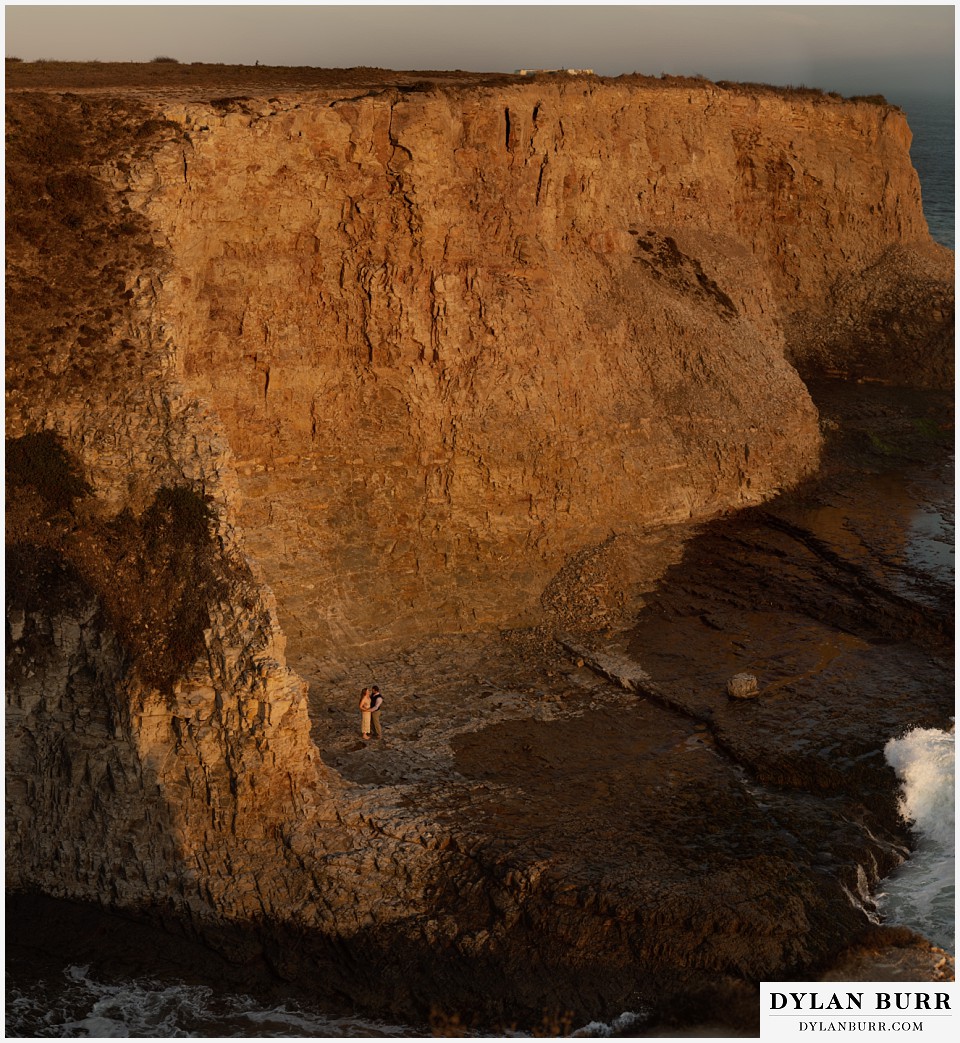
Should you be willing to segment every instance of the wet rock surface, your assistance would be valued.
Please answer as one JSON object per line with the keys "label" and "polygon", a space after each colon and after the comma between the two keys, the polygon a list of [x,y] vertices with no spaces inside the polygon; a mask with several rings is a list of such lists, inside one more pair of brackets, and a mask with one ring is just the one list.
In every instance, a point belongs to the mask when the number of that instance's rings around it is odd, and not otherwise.
{"label": "wet rock surface", "polygon": [[[805,488],[761,508],[707,524],[667,555],[674,562],[626,629],[524,632],[427,640],[391,658],[354,664],[334,676],[308,676],[312,738],[342,786],[338,827],[352,832],[356,849],[344,863],[350,893],[374,894],[403,861],[408,881],[372,902],[380,919],[338,944],[278,933],[254,943],[227,932],[217,947],[231,967],[212,971],[223,983],[295,991],[321,966],[329,969],[314,995],[336,1005],[402,1014],[411,1024],[434,1009],[468,1023],[534,1025],[542,1012],[573,1012],[574,1022],[638,1009],[649,1012],[648,1034],[677,1034],[690,1022],[746,1035],[754,1031],[755,983],[762,978],[855,973],[883,981],[889,967],[932,979],[952,975],[952,959],[918,939],[879,938],[871,924],[870,888],[907,854],[912,839],[896,812],[897,783],[881,754],[886,740],[912,726],[948,726],[952,705],[952,600],[941,557],[952,522],[949,401],[935,394],[826,386],[816,394],[829,444],[821,476]],[[385,690],[383,743],[361,741],[356,700],[360,686],[375,681]],[[604,584],[600,560],[582,563],[551,597],[575,606],[577,582],[598,593]],[[725,688],[731,676],[747,671],[758,678],[758,698],[732,701]],[[433,890],[416,900],[434,912],[402,920],[402,905],[425,886]],[[402,945],[406,960],[387,968],[382,955]],[[182,970],[200,976],[203,959],[193,954]]]}
{"label": "wet rock surface", "polygon": [[[872,927],[871,888],[908,854],[912,838],[897,813],[897,782],[882,753],[886,741],[912,727],[949,727],[953,704],[951,587],[943,571],[952,528],[949,398],[935,394],[825,385],[816,392],[829,442],[822,474],[807,486],[766,506],[707,524],[689,540],[627,632],[563,637],[551,646],[513,635],[489,644],[445,641],[421,646],[404,660],[367,664],[387,694],[384,744],[363,744],[348,692],[331,701],[329,685],[313,688],[314,734],[326,763],[361,787],[371,816],[416,814],[435,823],[431,843],[482,853],[528,881],[521,897],[527,922],[546,921],[537,960],[556,974],[565,938],[564,966],[617,968],[630,986],[604,989],[604,1001],[628,1003],[658,990],[716,988],[720,982],[816,972]],[[748,672],[759,679],[756,699],[731,700],[726,685],[732,675]],[[565,980],[563,998],[580,1010],[598,999]],[[877,955],[880,967],[916,957]]]}

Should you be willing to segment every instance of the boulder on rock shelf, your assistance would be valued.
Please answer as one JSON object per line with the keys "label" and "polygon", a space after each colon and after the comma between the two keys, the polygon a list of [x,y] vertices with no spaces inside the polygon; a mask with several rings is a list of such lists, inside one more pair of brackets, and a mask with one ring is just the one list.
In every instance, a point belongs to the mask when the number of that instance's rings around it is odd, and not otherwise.
{"label": "boulder on rock shelf", "polygon": [[749,699],[758,697],[760,693],[756,676],[746,673],[737,673],[727,683],[727,692],[731,699]]}

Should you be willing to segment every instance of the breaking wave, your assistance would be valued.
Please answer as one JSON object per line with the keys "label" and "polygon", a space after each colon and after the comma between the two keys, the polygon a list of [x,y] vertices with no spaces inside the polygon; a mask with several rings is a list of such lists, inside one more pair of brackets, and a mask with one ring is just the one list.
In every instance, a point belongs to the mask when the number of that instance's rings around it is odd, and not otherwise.
{"label": "breaking wave", "polygon": [[952,954],[955,950],[955,732],[936,729],[914,729],[902,737],[890,740],[885,747],[886,760],[895,769],[902,784],[900,812],[912,826],[917,836],[917,847],[911,857],[882,883],[882,890],[877,896],[878,906],[886,922],[909,926]]}

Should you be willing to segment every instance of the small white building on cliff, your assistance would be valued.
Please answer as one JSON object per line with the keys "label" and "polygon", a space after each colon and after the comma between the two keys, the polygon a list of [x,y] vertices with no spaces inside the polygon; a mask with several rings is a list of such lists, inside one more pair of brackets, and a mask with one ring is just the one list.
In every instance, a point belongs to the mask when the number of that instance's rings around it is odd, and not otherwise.
{"label": "small white building on cliff", "polygon": [[554,74],[581,75],[595,75],[594,70],[585,68],[581,69],[571,68],[565,69],[519,69],[515,71],[518,76],[529,76],[541,74]]}

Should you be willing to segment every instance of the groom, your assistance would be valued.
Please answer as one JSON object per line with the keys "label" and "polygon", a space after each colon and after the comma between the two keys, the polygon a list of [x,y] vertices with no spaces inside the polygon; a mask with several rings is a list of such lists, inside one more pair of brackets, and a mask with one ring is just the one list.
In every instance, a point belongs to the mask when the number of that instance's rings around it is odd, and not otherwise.
{"label": "groom", "polygon": [[379,686],[375,685],[370,689],[371,705],[371,718],[372,730],[375,734],[378,741],[383,739],[380,718],[380,710],[384,701]]}

